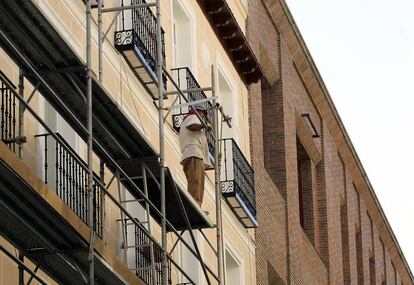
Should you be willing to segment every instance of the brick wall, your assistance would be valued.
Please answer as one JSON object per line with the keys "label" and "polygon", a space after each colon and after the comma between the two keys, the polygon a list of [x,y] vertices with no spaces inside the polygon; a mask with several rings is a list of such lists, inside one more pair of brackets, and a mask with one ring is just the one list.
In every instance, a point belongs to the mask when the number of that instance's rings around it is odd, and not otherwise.
{"label": "brick wall", "polygon": [[[290,48],[291,37],[285,38],[281,32],[289,23],[284,16],[284,12],[277,0],[250,0],[248,9],[247,36],[269,80],[249,87],[249,98],[250,147],[252,163],[255,173],[258,221],[259,225],[256,231],[257,255],[257,284],[347,284],[382,284],[384,279],[387,285],[401,284],[400,269],[394,266],[387,248],[383,244],[377,225],[370,216],[368,207],[359,192],[364,189],[358,189],[347,159],[342,159],[336,139],[338,134],[332,132],[332,117],[322,117],[318,104],[310,92],[316,88],[305,83],[312,74],[304,74],[300,71],[306,61],[296,62],[295,57],[298,51]],[[300,167],[306,175],[302,180],[309,195],[303,195],[305,225],[300,225],[298,186],[298,160],[310,149],[320,153],[321,160],[316,162],[309,159]],[[308,114],[319,136],[310,140],[311,147],[307,147],[298,136],[297,114]],[[306,121],[302,122],[307,126],[310,136],[314,132]]]}
{"label": "brick wall", "polygon": [[[286,205],[282,196],[277,188],[277,184],[269,175],[265,168],[266,156],[263,146],[267,137],[263,134],[268,132],[268,126],[262,122],[262,114],[272,107],[267,105],[268,102],[263,100],[267,97],[262,92],[261,83],[251,85],[249,89],[249,120],[251,128],[250,139],[251,162],[255,172],[255,186],[257,190],[256,197],[258,222],[260,225],[256,232],[257,257],[256,261],[257,275],[257,285],[267,285],[269,281],[268,270],[269,266],[274,269],[277,279],[286,284],[287,282],[287,248],[285,214]],[[260,0],[250,1],[249,12],[249,20],[247,24],[247,35],[261,35],[252,37],[251,45],[256,54],[260,54],[261,47],[267,51],[268,58],[271,58],[273,67],[279,68],[279,58],[278,36],[277,31],[274,30],[269,18],[262,16],[267,14]],[[280,118],[276,117],[282,112],[274,112],[275,117],[270,121],[275,122],[280,122]],[[273,93],[278,93],[280,89],[279,85],[266,92]],[[268,191],[260,191],[260,189],[265,189]],[[284,154],[272,154],[281,156]],[[261,209],[266,209],[266,211],[261,211]]]}

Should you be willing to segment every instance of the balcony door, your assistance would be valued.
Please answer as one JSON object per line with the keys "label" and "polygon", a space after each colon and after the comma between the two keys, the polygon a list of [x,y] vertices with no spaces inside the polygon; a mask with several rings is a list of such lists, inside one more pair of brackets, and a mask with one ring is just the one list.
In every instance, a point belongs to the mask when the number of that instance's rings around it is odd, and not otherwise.
{"label": "balcony door", "polygon": [[[228,128],[227,124],[222,124],[222,139],[234,139],[237,141],[235,129],[236,125],[235,126],[236,120],[234,110],[235,101],[234,101],[232,88],[224,73],[219,68],[218,73],[218,93],[219,101],[223,108],[224,113],[228,116],[232,118],[231,122],[232,128]],[[232,160],[233,145],[231,140],[226,140],[222,142],[222,150],[223,154],[221,164],[221,177],[222,181],[230,181],[234,179],[234,169],[233,165]]]}
{"label": "balcony door", "polygon": [[221,138],[234,138],[237,142],[237,138],[234,136],[238,133],[236,132],[237,124],[237,119],[236,115],[237,115],[234,111],[235,106],[237,106],[237,101],[234,95],[234,91],[230,82],[223,71],[219,67],[218,72],[218,92],[219,102],[222,106],[225,114],[232,118],[231,122],[232,128],[229,128],[225,123],[223,126],[223,131],[222,129],[223,137]]}
{"label": "balcony door", "polygon": [[[173,68],[180,68],[187,67],[191,70],[193,67],[193,50],[194,50],[192,22],[190,14],[186,9],[183,3],[186,0],[172,0],[172,41],[173,63]],[[185,69],[182,69],[176,72],[173,72],[174,79],[182,90],[189,89],[186,78],[187,74]],[[180,113],[181,109],[175,109],[173,112],[177,114]],[[182,111],[187,112],[187,107],[183,107]]]}
{"label": "balcony door", "polygon": [[[57,186],[56,186],[59,173],[61,173],[68,158],[60,158],[60,162],[57,166],[57,158],[60,152],[56,148],[56,140],[49,135],[45,136],[49,133],[44,129],[40,127],[37,135],[46,135],[37,138],[39,148],[38,149],[38,160],[40,163],[39,168],[42,179],[53,189],[57,192]],[[86,158],[84,154],[85,148],[83,142],[74,130],[47,101],[42,98],[39,102],[40,104],[40,109],[43,109],[43,118],[48,127],[55,133],[59,134],[70,148],[72,148],[82,159]],[[58,169],[62,167],[62,169]]]}
{"label": "balcony door", "polygon": [[173,58],[173,64],[174,68],[186,67],[193,68],[193,50],[194,43],[192,34],[192,21],[188,13],[184,7],[181,0],[172,0],[172,12],[173,16],[172,25]]}

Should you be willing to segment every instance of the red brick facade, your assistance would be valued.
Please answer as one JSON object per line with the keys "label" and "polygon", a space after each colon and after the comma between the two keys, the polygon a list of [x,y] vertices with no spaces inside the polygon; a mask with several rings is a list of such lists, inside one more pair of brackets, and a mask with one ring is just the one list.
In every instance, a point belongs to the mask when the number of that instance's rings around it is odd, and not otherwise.
{"label": "red brick facade", "polygon": [[389,285],[414,284],[412,275],[385,218],[333,105],[313,62],[285,4],[277,0],[249,0],[247,28],[247,35],[269,81],[251,85],[249,99],[251,132],[250,136],[252,165],[255,171],[258,221],[259,225],[256,231],[257,253],[257,285],[296,284],[384,284]]}

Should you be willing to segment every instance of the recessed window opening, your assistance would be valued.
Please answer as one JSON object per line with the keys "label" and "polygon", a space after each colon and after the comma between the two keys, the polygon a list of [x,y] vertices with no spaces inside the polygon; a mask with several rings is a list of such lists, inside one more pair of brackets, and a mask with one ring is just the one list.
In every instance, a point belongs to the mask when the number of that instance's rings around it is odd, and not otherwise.
{"label": "recessed window opening", "polygon": [[193,66],[192,41],[192,37],[191,20],[184,9],[181,5],[179,0],[173,0],[173,22],[172,26],[173,30],[173,55],[174,67],[188,67],[191,69]]}
{"label": "recessed window opening", "polygon": [[[183,271],[197,284],[201,284],[201,264],[197,259],[184,244],[180,243],[181,265]],[[191,246],[192,250],[195,250],[189,233],[185,232],[183,235],[184,240]],[[181,274],[181,283],[187,284],[189,281],[185,276]],[[198,245],[201,237],[198,232],[194,232],[194,235]]]}
{"label": "recessed window opening", "polygon": [[298,137],[297,138],[297,170],[298,192],[299,216],[300,224],[304,231],[310,241],[314,244],[314,224],[313,201],[312,176],[312,162],[310,158]]}
{"label": "recessed window opening", "polygon": [[[70,154],[66,151],[64,147],[61,147],[51,135],[46,131],[41,126],[36,134],[38,142],[40,159],[38,160],[40,163],[41,175],[49,186],[56,191],[63,191],[61,183],[68,183],[73,187],[74,185],[70,184],[72,178],[68,175],[63,175],[64,178],[58,177],[59,173],[65,173],[69,166],[75,163]],[[85,144],[75,131],[48,102],[41,97],[40,104],[43,104],[44,120],[48,127],[62,139],[66,143],[66,147],[70,148],[80,156],[84,160],[86,159],[83,152]]]}
{"label": "recessed window opening", "polygon": [[230,251],[226,249],[225,258],[225,272],[226,284],[238,284],[242,285],[242,280],[241,263]]}
{"label": "recessed window opening", "polygon": [[[233,92],[231,86],[225,77],[222,71],[219,68],[218,73],[218,91],[219,103],[222,105],[224,113],[228,116],[232,118],[231,122],[232,128],[229,128],[226,123],[222,124],[221,134],[218,136],[223,139],[232,138],[237,142],[237,138],[235,138],[235,125],[236,119],[234,118],[234,114],[233,109],[235,104],[232,92]],[[234,169],[232,161],[233,157],[233,152],[231,140],[227,140],[225,144],[223,144],[223,151],[222,164],[227,166],[221,168],[221,177],[227,180],[234,180]]]}
{"label": "recessed window opening", "polygon": [[235,131],[237,118],[235,118],[234,107],[236,106],[237,102],[233,96],[233,91],[231,86],[221,70],[218,70],[218,91],[219,101],[223,108],[224,113],[232,118],[231,122],[232,128],[229,128],[225,123],[223,126],[223,138],[234,138]]}

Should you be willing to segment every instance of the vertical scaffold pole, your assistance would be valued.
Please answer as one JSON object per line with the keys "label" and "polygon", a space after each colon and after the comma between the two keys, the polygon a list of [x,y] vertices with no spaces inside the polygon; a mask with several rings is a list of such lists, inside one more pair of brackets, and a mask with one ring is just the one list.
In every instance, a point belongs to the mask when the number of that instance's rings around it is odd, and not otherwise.
{"label": "vertical scaffold pole", "polygon": [[[217,255],[218,277],[218,284],[221,285],[223,284],[223,279],[222,275],[223,267],[222,257],[223,257],[222,251],[223,247],[222,228],[221,198],[220,179],[220,172],[221,174],[220,165],[221,159],[219,133],[219,116],[218,108],[217,99],[213,99],[214,115],[214,126],[215,148],[214,158],[215,160],[215,188],[216,210],[216,217]],[[215,75],[213,65],[211,69],[212,94],[213,98],[216,96]]]}
{"label": "vertical scaffold pole", "polygon": [[[18,135],[20,139],[21,140],[24,135],[24,108],[23,104],[19,101],[19,130],[18,128],[19,133]],[[24,77],[23,72],[20,68],[19,71],[19,79],[18,90],[20,97],[24,99]],[[24,158],[23,157],[23,144],[21,141],[19,144],[19,152],[18,154],[20,159]]]}
{"label": "vertical scaffold pole", "polygon": [[99,73],[98,78],[100,83],[101,82],[102,84],[103,76],[103,68],[102,64],[103,52],[103,47],[102,49],[103,43],[102,24],[103,23],[102,18],[102,4],[103,0],[98,0],[98,65]]}
{"label": "vertical scaffold pole", "polygon": [[[25,281],[24,283],[24,269],[23,267],[19,265],[18,268],[18,285],[24,285]],[[24,262],[24,257],[23,253],[19,251],[18,258],[21,262]]]}
{"label": "vertical scaffold pole", "polygon": [[159,143],[160,155],[159,159],[160,169],[160,178],[161,200],[162,228],[162,246],[163,250],[162,255],[162,280],[161,285],[168,285],[168,278],[167,247],[166,219],[166,209],[165,186],[164,152],[164,119],[163,106],[164,104],[163,99],[164,95],[163,88],[163,67],[162,44],[161,21],[160,4],[160,0],[156,0],[156,28],[157,50],[157,66],[158,88],[158,100],[159,122]]}
{"label": "vertical scaffold pole", "polygon": [[[24,134],[24,108],[23,104],[19,101],[19,130],[18,128],[19,134],[19,138],[22,138]],[[23,72],[20,68],[19,71],[19,81],[18,88],[19,96],[24,99],[24,79]],[[23,268],[19,265],[19,274],[18,272],[19,279],[18,283],[19,285],[23,285],[24,283],[24,272]],[[19,152],[18,154],[20,159],[24,158],[23,157],[23,144],[19,142]],[[24,262],[24,256],[22,252],[19,252],[19,260],[23,262]]]}
{"label": "vertical scaffold pole", "polygon": [[91,65],[91,0],[87,0],[86,3],[86,61],[87,95],[87,127],[88,131],[87,148],[88,176],[88,224],[90,232],[89,249],[88,262],[89,260],[89,285],[94,285],[94,227],[93,214],[94,210],[93,199],[93,177],[92,154],[93,149],[92,148],[93,141],[92,126],[92,88]]}

